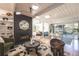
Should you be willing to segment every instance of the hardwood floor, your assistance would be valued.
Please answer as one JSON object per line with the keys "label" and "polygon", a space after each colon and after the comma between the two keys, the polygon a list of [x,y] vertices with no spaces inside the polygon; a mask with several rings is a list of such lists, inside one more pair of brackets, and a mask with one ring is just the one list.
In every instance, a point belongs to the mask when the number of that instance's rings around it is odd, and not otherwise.
{"label": "hardwood floor", "polygon": [[73,41],[72,39],[72,43],[69,45],[66,44],[64,48],[65,54],[68,56],[79,56],[79,40],[74,39]]}
{"label": "hardwood floor", "polygon": [[[67,56],[79,56],[79,41],[77,37],[75,35],[74,40],[73,38],[70,44],[65,44],[64,49],[64,55]],[[44,37],[44,41],[43,39],[40,40],[45,42],[47,39],[48,42],[45,44],[48,45],[50,44],[49,41],[49,37]]]}
{"label": "hardwood floor", "polygon": [[[73,39],[71,43],[72,44],[65,44],[64,49],[64,55],[67,56],[79,56],[79,40],[77,39]],[[52,51],[51,53],[50,45],[50,41],[48,37],[36,37],[38,41],[42,42],[40,43],[46,46],[47,48],[47,50],[42,50],[42,49],[37,52],[41,52],[39,53],[43,56],[47,56],[45,55],[50,54],[52,57],[53,55]],[[29,54],[32,56],[38,56],[34,53],[36,52],[34,51]],[[26,56],[28,56],[27,53]]]}

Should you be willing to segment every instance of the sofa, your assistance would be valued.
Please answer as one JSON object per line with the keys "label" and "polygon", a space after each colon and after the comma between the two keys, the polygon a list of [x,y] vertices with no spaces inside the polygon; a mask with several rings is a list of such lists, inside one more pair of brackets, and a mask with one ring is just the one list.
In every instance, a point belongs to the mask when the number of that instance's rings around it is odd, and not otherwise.
{"label": "sofa", "polygon": [[6,38],[2,37],[4,41],[4,43],[1,43],[0,41],[0,56],[2,56],[6,55],[7,51],[14,47],[14,39],[10,38]]}

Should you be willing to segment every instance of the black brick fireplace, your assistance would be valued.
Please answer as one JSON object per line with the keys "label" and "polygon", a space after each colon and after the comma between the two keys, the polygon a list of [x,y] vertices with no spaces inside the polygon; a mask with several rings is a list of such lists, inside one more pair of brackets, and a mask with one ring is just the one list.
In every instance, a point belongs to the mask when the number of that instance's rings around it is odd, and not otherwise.
{"label": "black brick fireplace", "polygon": [[[27,16],[23,15],[18,15],[14,14],[14,34],[15,40],[15,44],[19,44],[23,43],[27,41],[30,41],[30,39],[32,35],[32,17]],[[29,24],[29,28],[26,30],[24,30],[20,29],[19,25],[20,21],[21,21],[24,20],[28,22]]]}

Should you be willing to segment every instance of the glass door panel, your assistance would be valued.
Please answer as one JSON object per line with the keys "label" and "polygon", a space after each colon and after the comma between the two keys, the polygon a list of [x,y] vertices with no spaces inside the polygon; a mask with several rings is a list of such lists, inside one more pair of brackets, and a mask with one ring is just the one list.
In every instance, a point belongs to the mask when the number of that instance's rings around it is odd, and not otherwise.
{"label": "glass door panel", "polygon": [[64,30],[63,34],[62,39],[65,43],[65,44],[70,45],[73,39],[74,39],[73,28],[73,24],[65,24],[64,26]]}
{"label": "glass door panel", "polygon": [[78,40],[79,34],[79,26],[78,21],[77,23],[73,23],[65,24],[61,25],[57,24],[54,25],[54,34],[59,34],[61,38],[62,41],[64,41],[65,45],[64,49],[65,53],[65,55],[76,55],[74,56],[79,55],[79,38]]}
{"label": "glass door panel", "polygon": [[63,25],[55,24],[54,27],[54,33],[56,38],[61,39],[62,38],[63,30]]}
{"label": "glass door panel", "polygon": [[35,20],[35,22],[33,19],[33,35],[35,35],[39,34],[41,36],[48,36],[49,34],[49,24],[45,22],[43,22],[39,20]]}
{"label": "glass door panel", "polygon": [[78,43],[79,45],[78,36],[78,23],[71,23],[69,24],[65,24],[64,26],[64,30],[63,34],[62,39],[65,43],[65,53],[68,55],[79,55],[78,52]]}

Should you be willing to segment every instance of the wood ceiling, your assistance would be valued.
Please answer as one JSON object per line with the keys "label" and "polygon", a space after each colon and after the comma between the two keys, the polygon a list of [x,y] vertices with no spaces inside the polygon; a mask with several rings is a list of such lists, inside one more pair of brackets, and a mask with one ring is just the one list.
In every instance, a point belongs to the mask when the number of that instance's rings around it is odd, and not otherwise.
{"label": "wood ceiling", "polygon": [[[22,12],[22,14],[34,17],[38,15],[42,15],[41,14],[46,12],[50,10],[50,7],[52,7],[56,5],[55,3],[50,3],[52,4],[48,3],[0,3],[0,9],[1,9],[12,12],[17,11]],[[32,5],[36,5],[40,7],[39,8],[38,10],[32,10],[34,9],[30,10],[32,7]]]}
{"label": "wood ceiling", "polygon": [[[79,21],[79,4],[77,3],[69,3],[71,4],[66,3],[68,4],[63,4],[55,8],[50,10],[50,11],[47,12],[42,14],[42,15],[39,16],[39,20],[42,21],[44,21],[50,23],[62,23],[71,22],[75,22]],[[49,19],[45,19],[45,15],[50,15],[50,18]]]}
{"label": "wood ceiling", "polygon": [[[61,4],[57,3],[0,3],[0,9],[1,9],[12,12],[17,11],[23,12],[21,13],[28,16],[36,17],[34,16],[39,16],[40,17],[39,20],[41,21],[45,21],[49,23],[58,23],[66,21],[68,22],[75,21],[79,21],[79,4],[77,3],[69,3],[71,4],[67,3],[61,3],[63,4],[59,3]],[[32,10],[31,12],[30,8],[31,8],[33,4],[40,6],[38,7],[40,8],[36,11],[37,10]],[[50,18],[49,19],[45,19],[45,15],[50,15]]]}

